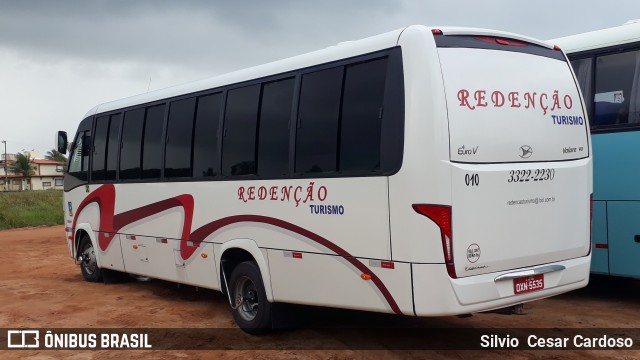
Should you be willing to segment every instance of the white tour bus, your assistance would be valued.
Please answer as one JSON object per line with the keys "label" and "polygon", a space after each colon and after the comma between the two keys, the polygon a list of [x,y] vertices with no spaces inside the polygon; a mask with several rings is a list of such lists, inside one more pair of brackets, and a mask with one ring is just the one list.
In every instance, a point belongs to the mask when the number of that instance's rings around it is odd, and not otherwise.
{"label": "white tour bus", "polygon": [[[86,281],[98,281],[115,271],[219,290],[228,295],[235,322],[248,333],[260,333],[271,326],[273,302],[305,304],[419,316],[458,314],[501,308],[570,291],[587,285],[590,265],[590,196],[592,192],[590,140],[584,108],[570,65],[560,49],[521,35],[477,29],[410,27],[221,76],[98,105],[87,113],[73,140],[65,186],[66,235],[71,256],[78,261]],[[58,149],[66,149],[66,133],[58,132]]]}

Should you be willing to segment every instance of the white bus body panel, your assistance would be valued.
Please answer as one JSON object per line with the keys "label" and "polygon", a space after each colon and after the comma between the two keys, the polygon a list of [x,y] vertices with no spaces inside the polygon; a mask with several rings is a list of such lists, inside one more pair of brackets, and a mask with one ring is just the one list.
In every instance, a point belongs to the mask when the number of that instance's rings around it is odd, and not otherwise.
{"label": "white bus body panel", "polygon": [[389,204],[391,216],[392,252],[393,260],[422,263],[444,263],[441,241],[433,241],[440,238],[440,231],[435,223],[416,213],[410,205],[418,203],[443,204],[451,204],[451,167],[449,163],[449,138],[446,101],[438,57],[433,36],[428,28],[417,26],[411,26],[402,33],[398,44],[402,47],[405,90],[405,135],[402,167],[398,173],[389,177]]}

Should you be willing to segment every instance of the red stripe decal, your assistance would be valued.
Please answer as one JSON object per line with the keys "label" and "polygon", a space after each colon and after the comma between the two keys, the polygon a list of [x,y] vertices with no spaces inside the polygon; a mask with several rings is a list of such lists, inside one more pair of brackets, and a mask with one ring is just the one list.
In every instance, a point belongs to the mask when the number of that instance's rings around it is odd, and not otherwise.
{"label": "red stripe decal", "polygon": [[[184,211],[184,221],[180,244],[181,256],[185,261],[195,252],[201,242],[216,231],[226,226],[242,222],[253,222],[267,224],[285,229],[305,237],[327,248],[336,254],[341,256],[362,273],[371,274],[371,279],[385,299],[393,312],[397,314],[402,314],[395,300],[381,280],[361,262],[339,246],[325,238],[315,233],[291,223],[276,218],[257,215],[237,215],[216,220],[204,225],[192,232],[191,231],[194,207],[194,201],[192,195],[184,194],[115,215],[115,188],[113,184],[106,184],[99,187],[91,193],[81,202],[76,211],[72,227],[74,234],[78,216],[85,207],[92,203],[97,203],[100,209],[100,230],[98,234],[98,245],[104,252],[119,230],[132,223],[174,207],[182,207]],[[189,239],[193,241],[193,246],[188,246]]]}
{"label": "red stripe decal", "polygon": [[229,225],[241,222],[255,222],[268,224],[285,229],[303,236],[318,243],[334,252],[342,257],[363,273],[371,274],[372,280],[378,289],[384,297],[393,311],[397,314],[402,314],[397,304],[387,288],[381,280],[361,262],[342,248],[323,237],[317,234],[291,223],[275,218],[257,215],[237,215],[220,219],[207,224],[199,228],[192,233],[192,238],[199,240],[203,240],[208,236],[223,227]]}

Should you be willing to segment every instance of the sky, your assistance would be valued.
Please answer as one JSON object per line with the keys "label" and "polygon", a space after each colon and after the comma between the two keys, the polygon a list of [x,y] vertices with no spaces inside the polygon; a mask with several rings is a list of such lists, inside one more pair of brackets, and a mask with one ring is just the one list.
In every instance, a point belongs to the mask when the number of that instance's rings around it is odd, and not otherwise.
{"label": "sky", "polygon": [[486,28],[518,33],[541,39],[551,39],[621,25],[630,19],[640,19],[640,0],[582,1],[544,0],[529,1],[507,0],[421,0],[332,0],[320,1],[292,0],[180,1],[158,0],[74,0],[0,0],[0,140],[6,140],[8,153],[36,150],[43,155],[53,148],[56,130],[65,130],[72,136],[87,111],[101,103],[229,72],[324,48],[343,41],[359,39],[415,24],[434,26],[462,26]]}

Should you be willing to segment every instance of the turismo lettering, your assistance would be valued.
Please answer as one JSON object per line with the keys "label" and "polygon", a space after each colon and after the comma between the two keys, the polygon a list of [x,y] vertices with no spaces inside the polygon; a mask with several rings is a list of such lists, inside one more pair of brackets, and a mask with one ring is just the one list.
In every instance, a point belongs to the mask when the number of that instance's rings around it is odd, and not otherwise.
{"label": "turismo lettering", "polygon": [[561,116],[551,115],[552,121],[553,119],[553,124],[560,125],[583,125],[584,123],[584,118],[581,116]]}
{"label": "turismo lettering", "polygon": [[311,214],[336,215],[343,215],[345,211],[343,205],[315,205],[311,204],[310,206],[309,204]]}
{"label": "turismo lettering", "polygon": [[269,186],[271,187],[261,186],[239,187],[237,191],[238,199],[246,203],[250,201],[259,200],[264,200],[288,202],[295,202],[297,208],[300,203],[312,202],[316,200],[324,202],[328,195],[328,189],[324,186],[315,187],[315,182],[309,182],[305,189],[303,186]]}
{"label": "turismo lettering", "polygon": [[537,106],[546,116],[547,111],[553,111],[561,109],[571,109],[573,105],[573,98],[569,95],[561,95],[558,90],[554,90],[552,94],[533,92],[523,92],[513,91],[506,93],[499,91],[476,90],[472,92],[466,89],[460,89],[457,94],[457,98],[461,107],[466,107],[471,110],[489,106],[497,108],[504,107],[531,109],[535,110]]}

